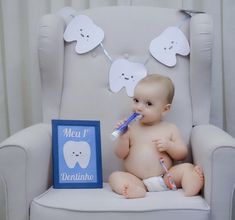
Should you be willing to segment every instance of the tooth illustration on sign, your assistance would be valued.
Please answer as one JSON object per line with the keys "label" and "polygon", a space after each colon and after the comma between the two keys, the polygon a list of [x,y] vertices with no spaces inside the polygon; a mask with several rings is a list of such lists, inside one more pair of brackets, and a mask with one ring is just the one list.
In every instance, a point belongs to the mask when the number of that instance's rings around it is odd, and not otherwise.
{"label": "tooth illustration on sign", "polygon": [[64,145],[63,149],[63,153],[66,164],[69,168],[73,168],[76,166],[77,162],[82,169],[87,168],[87,167],[89,164],[90,159],[91,155],[91,148],[89,144],[87,142],[83,141],[75,142],[77,141],[67,141]]}

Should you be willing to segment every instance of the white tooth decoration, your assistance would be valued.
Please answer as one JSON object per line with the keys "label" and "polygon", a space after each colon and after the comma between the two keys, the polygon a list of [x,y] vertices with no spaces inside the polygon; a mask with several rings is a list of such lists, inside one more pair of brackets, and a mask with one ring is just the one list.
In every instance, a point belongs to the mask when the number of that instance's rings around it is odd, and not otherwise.
{"label": "white tooth decoration", "polygon": [[74,17],[68,25],[64,33],[64,40],[68,42],[77,41],[76,45],[75,50],[78,54],[82,54],[90,51],[96,47],[101,43],[104,38],[104,31],[99,27],[93,23],[93,22],[88,16],[84,15],[80,15],[75,17]]}
{"label": "white tooth decoration", "polygon": [[91,149],[90,145],[87,142],[83,141],[75,142],[77,141],[67,141],[64,145],[63,149],[63,153],[66,164],[69,168],[73,168],[76,166],[77,162],[82,169],[87,168],[88,165],[90,160],[91,153]]}
{"label": "white tooth decoration", "polygon": [[138,82],[147,75],[147,70],[143,64],[134,62],[131,62],[125,59],[116,59],[112,64],[109,73],[109,82],[110,90],[115,93],[119,92],[123,87],[126,89],[127,94],[129,97],[133,97],[135,87]]}
{"label": "white tooth decoration", "polygon": [[149,49],[153,57],[163,64],[170,67],[176,65],[176,54],[181,54],[179,55],[185,56],[189,54],[190,53],[190,49],[189,44],[187,39],[181,30],[177,27],[168,27],[167,29],[162,32],[159,36],[151,41]]}

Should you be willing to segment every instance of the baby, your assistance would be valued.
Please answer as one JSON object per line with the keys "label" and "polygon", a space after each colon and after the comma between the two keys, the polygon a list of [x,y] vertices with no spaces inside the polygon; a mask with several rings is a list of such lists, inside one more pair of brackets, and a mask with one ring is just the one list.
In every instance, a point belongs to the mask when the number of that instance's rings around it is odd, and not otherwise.
{"label": "baby", "polygon": [[[187,147],[182,141],[179,130],[175,125],[165,121],[163,121],[163,117],[170,111],[172,101],[174,94],[174,86],[170,78],[156,74],[152,74],[142,79],[135,87],[133,101],[133,111],[142,115],[141,119],[132,123],[128,130],[118,138],[115,152],[117,156],[124,161],[124,166],[126,171],[117,171],[111,174],[109,178],[110,185],[113,191],[128,198],[139,198],[144,197],[147,191],[158,191],[167,190],[171,186],[166,173],[161,164],[159,159],[163,159],[166,167],[169,171],[177,187],[183,189],[186,196],[193,196],[199,193],[204,183],[203,173],[200,167],[189,163],[184,163],[173,166],[173,160],[181,160],[185,158],[188,152]],[[118,126],[122,123],[120,122]]]}

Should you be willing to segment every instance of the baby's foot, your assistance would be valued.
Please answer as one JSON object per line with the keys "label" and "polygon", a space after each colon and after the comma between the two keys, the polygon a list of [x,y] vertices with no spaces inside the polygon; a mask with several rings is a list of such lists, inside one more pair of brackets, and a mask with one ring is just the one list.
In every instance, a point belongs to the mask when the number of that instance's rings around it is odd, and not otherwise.
{"label": "baby's foot", "polygon": [[200,166],[196,165],[197,166],[194,166],[192,171],[190,175],[189,173],[188,176],[186,178],[186,184],[182,185],[185,192],[185,196],[194,196],[198,194],[202,188],[204,184],[204,177],[202,169]]}
{"label": "baby's foot", "polygon": [[122,195],[126,198],[128,199],[135,198],[141,198],[145,197],[146,191],[142,188],[138,186],[131,186],[130,188],[130,185],[125,185],[123,189]]}
{"label": "baby's foot", "polygon": [[201,182],[204,183],[204,175],[201,167],[197,165],[194,167],[194,170],[198,175]]}

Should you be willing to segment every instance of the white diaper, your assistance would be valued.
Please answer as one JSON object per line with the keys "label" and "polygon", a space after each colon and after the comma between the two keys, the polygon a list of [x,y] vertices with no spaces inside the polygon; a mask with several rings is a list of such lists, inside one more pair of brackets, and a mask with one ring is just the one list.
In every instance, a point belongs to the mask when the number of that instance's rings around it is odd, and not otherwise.
{"label": "white diaper", "polygon": [[143,180],[144,185],[146,186],[148,191],[150,192],[154,192],[154,191],[156,192],[169,190],[169,189],[165,183],[162,177],[163,176],[157,176],[155,177],[151,177]]}

